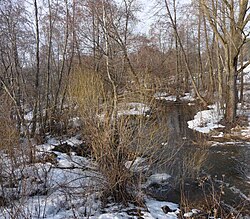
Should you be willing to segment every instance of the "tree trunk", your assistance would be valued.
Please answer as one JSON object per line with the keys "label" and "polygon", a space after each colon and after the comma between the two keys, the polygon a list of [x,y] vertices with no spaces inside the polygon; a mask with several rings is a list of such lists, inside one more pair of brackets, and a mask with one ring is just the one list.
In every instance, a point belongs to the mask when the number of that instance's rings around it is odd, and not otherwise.
{"label": "tree trunk", "polygon": [[31,131],[31,137],[34,137],[37,127],[37,123],[39,110],[40,100],[39,82],[40,74],[40,37],[39,24],[39,20],[38,9],[37,0],[34,0],[35,15],[35,19],[36,37],[36,67],[35,86],[35,100],[33,112],[32,126]]}
{"label": "tree trunk", "polygon": [[232,59],[234,60],[229,67],[228,72],[229,73],[228,78],[227,94],[226,107],[226,112],[225,117],[226,121],[230,123],[235,123],[237,104],[237,58]]}
{"label": "tree trunk", "polygon": [[[242,69],[240,72],[240,77],[241,75],[240,80],[240,97],[239,101],[241,104],[241,108],[243,104],[243,100],[244,84],[244,72]],[[240,61],[241,68],[242,68],[244,64],[243,61],[243,50],[241,50]]]}

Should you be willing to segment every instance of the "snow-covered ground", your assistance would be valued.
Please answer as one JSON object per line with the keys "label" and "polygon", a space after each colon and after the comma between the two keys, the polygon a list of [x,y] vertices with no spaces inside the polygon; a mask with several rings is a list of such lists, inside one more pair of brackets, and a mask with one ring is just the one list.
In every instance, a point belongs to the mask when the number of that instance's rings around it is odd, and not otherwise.
{"label": "snow-covered ground", "polygon": [[[118,219],[139,218],[133,214],[140,212],[140,217],[147,219],[165,218],[168,219],[177,219],[178,211],[178,205],[173,203],[158,201],[146,196],[142,194],[144,198],[146,207],[142,209],[131,204],[126,208],[117,204],[113,204],[103,207],[100,199],[99,188],[105,185],[105,180],[97,170],[97,166],[94,161],[89,158],[74,155],[74,153],[68,154],[51,150],[56,146],[66,142],[72,146],[83,143],[76,138],[72,138],[61,141],[51,137],[46,144],[37,145],[37,162],[33,164],[24,164],[20,161],[19,167],[14,169],[14,177],[19,180],[12,186],[7,185],[10,182],[6,182],[6,189],[0,191],[0,199],[4,197],[12,197],[17,201],[9,200],[11,204],[0,207],[0,219],[21,218],[37,218],[58,219],[81,218]],[[12,171],[11,161],[6,154],[1,154],[1,163],[5,168],[5,172],[1,175],[7,177],[11,176],[11,169]],[[166,174],[152,175],[146,183],[161,182],[168,179],[169,175]],[[143,159],[138,158],[135,163],[127,162],[128,168],[134,169]],[[52,158],[55,162],[45,161],[43,157],[49,154],[57,154]],[[167,206],[174,212],[164,213],[163,207]]]}
{"label": "snow-covered ground", "polygon": [[144,115],[144,116],[148,114],[150,110],[150,107],[143,103],[131,102],[130,103],[120,104],[119,107],[118,116],[125,115]]}

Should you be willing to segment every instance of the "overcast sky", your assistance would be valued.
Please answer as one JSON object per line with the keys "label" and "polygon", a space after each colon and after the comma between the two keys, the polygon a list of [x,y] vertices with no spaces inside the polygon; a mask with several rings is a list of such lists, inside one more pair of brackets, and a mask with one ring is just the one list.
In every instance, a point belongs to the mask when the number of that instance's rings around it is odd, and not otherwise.
{"label": "overcast sky", "polygon": [[[148,32],[150,28],[151,22],[152,24],[154,14],[160,9],[155,8],[156,4],[157,3],[155,2],[159,0],[140,0],[139,1],[142,7],[142,11],[139,14],[140,23],[138,24],[136,30],[137,28],[138,32],[144,33],[148,33]],[[180,2],[182,4],[191,3],[191,0],[180,0],[177,2]],[[161,1],[164,3],[164,0]]]}

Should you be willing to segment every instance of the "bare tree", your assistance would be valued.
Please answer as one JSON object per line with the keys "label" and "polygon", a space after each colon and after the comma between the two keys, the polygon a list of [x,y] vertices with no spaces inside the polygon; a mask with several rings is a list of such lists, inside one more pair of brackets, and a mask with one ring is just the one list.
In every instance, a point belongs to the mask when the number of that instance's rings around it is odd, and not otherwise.
{"label": "bare tree", "polygon": [[33,116],[31,134],[31,136],[34,136],[37,126],[37,120],[40,107],[40,89],[39,85],[40,73],[40,37],[39,22],[39,18],[37,0],[34,0],[34,5],[35,21],[35,25],[36,43],[36,65],[35,84],[35,90],[34,101]]}
{"label": "bare tree", "polygon": [[227,78],[226,97],[226,112],[225,117],[227,122],[231,123],[235,122],[237,105],[237,85],[236,87],[238,72],[238,63],[239,55],[243,45],[246,43],[247,36],[249,35],[249,32],[245,32],[245,26],[249,23],[250,19],[248,0],[243,0],[239,1],[231,0],[230,1],[224,0],[217,2],[220,9],[220,13],[223,13],[225,16],[224,21],[219,19],[216,9],[215,11],[216,6],[214,1],[201,0],[201,5],[205,15],[207,18],[214,33],[218,39],[220,43],[223,48],[224,52],[225,73]]}
{"label": "bare tree", "polygon": [[202,102],[205,106],[207,104],[203,97],[201,95],[198,89],[192,73],[188,62],[188,58],[183,46],[183,44],[180,37],[178,30],[178,27],[177,27],[173,17],[169,6],[169,2],[166,0],[165,1],[165,6],[167,11],[167,15],[169,16],[171,23],[177,37],[179,45],[180,45],[181,50],[184,57],[184,61],[186,68],[187,71],[191,80],[193,87],[197,96]]}
{"label": "bare tree", "polygon": [[[0,20],[1,26],[0,43],[1,41],[0,50],[0,58],[1,56],[0,64],[1,68],[0,75],[0,79],[1,85],[7,94],[9,95],[13,102],[13,108],[11,109],[13,118],[16,118],[19,131],[21,131],[21,127],[25,127],[24,120],[24,107],[26,96],[26,87],[24,83],[24,67],[26,63],[26,58],[25,54],[29,53],[27,46],[26,46],[28,42],[32,42],[31,31],[28,26],[28,21],[26,18],[26,14],[27,12],[24,8],[24,2],[22,1],[17,2],[7,1],[3,1],[0,10]],[[26,133],[28,130],[26,126],[25,131]]]}

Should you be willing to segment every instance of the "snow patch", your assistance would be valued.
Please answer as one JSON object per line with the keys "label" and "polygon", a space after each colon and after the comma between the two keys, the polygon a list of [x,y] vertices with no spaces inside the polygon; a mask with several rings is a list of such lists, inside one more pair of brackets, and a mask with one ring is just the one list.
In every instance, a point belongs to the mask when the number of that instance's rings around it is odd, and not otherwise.
{"label": "snow patch", "polygon": [[164,100],[173,102],[177,101],[177,100],[176,96],[170,95],[172,96],[159,96],[155,98],[158,100]]}
{"label": "snow patch", "polygon": [[213,104],[215,105],[208,106],[209,108],[208,110],[204,110],[197,113],[194,117],[194,119],[187,122],[189,128],[203,133],[207,133],[216,128],[223,127],[225,126],[220,125],[219,122],[222,118],[223,120],[223,113],[218,104]]}
{"label": "snow patch", "polygon": [[118,111],[118,116],[127,115],[142,115],[146,116],[149,111],[150,111],[150,106],[149,108],[146,104],[142,103],[130,102],[132,103],[129,103],[123,104],[119,106],[120,109]]}
{"label": "snow patch", "polygon": [[[132,103],[127,103],[119,104],[118,107],[118,117],[121,116],[125,115],[126,116],[134,115],[141,116],[149,116],[149,113],[151,109],[150,107],[143,103],[139,103],[131,102]],[[105,114],[100,114],[98,116],[100,120],[104,120],[105,116]]]}
{"label": "snow patch", "polygon": [[[178,205],[170,202],[164,202],[153,200],[146,200],[146,204],[148,208],[150,214],[147,214],[143,217],[146,219],[151,219],[155,218],[160,219],[176,219],[178,218],[177,215],[179,211],[178,210]],[[164,213],[162,209],[164,206],[168,206],[171,210],[176,211],[174,212]]]}
{"label": "snow patch", "polygon": [[128,161],[125,163],[125,167],[131,171],[134,172],[143,172],[148,170],[149,169],[149,165],[146,165],[146,161],[148,161],[144,158],[138,157],[136,159],[132,161]]}
{"label": "snow patch", "polygon": [[151,184],[155,184],[153,183],[159,184],[163,184],[167,182],[171,177],[169,174],[163,173],[156,173],[158,174],[154,174],[149,177],[145,185],[148,186]]}
{"label": "snow patch", "polygon": [[[160,100],[165,100],[171,102],[176,102],[177,100],[177,96],[173,95],[170,95],[165,92],[158,92],[154,94],[155,99]],[[179,101],[183,101],[190,102],[195,101],[195,98],[193,98],[191,93],[185,93],[183,97],[182,95],[179,99],[181,100]]]}
{"label": "snow patch", "polygon": [[194,99],[191,93],[184,93],[186,94],[182,97],[180,97],[180,100],[183,101],[191,101],[189,102],[195,101],[195,97]]}

